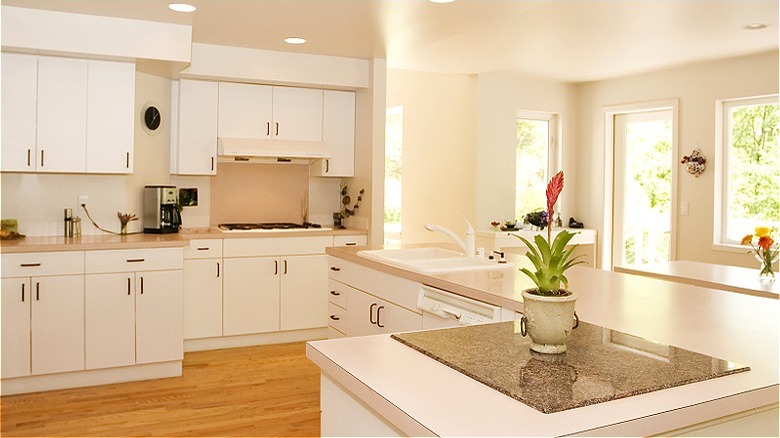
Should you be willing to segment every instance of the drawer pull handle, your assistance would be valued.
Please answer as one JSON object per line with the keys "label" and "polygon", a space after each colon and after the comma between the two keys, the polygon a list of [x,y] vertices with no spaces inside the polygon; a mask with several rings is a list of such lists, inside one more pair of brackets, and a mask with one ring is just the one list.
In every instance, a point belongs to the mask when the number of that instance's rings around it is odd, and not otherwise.
{"label": "drawer pull handle", "polygon": [[331,295],[336,296],[340,296],[340,293],[334,290],[331,290],[330,293]]}
{"label": "drawer pull handle", "polygon": [[340,270],[340,268],[336,267],[330,267],[330,270],[337,272],[341,271]]}
{"label": "drawer pull handle", "polygon": [[380,323],[380,312],[383,308],[384,310],[384,306],[380,306],[377,308],[376,317],[376,325],[381,328],[382,328],[385,326]]}
{"label": "drawer pull handle", "polygon": [[210,249],[209,247],[198,247],[197,250],[200,251],[206,251]]}
{"label": "drawer pull handle", "polygon": [[369,312],[369,318],[370,322],[372,325],[376,325],[377,323],[378,322],[374,320],[374,309],[377,305],[377,303],[373,303],[370,305]]}
{"label": "drawer pull handle", "polygon": [[40,267],[41,265],[41,263],[23,263],[22,262],[21,267]]}
{"label": "drawer pull handle", "polygon": [[357,244],[357,242],[346,242],[346,246],[356,246]]}
{"label": "drawer pull handle", "polygon": [[127,259],[126,262],[129,263],[134,263],[143,262],[146,260],[143,258],[139,258],[135,259]]}
{"label": "drawer pull handle", "polygon": [[340,318],[334,315],[330,315],[330,319],[336,321],[340,320]]}

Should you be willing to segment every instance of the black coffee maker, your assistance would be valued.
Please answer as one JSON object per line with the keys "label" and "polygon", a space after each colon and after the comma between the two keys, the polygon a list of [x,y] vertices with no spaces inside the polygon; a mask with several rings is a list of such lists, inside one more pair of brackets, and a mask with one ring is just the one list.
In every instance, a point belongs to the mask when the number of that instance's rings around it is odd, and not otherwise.
{"label": "black coffee maker", "polygon": [[159,185],[149,185],[144,187],[144,233],[177,233],[181,225],[181,217],[178,208],[178,201],[177,190],[175,186]]}

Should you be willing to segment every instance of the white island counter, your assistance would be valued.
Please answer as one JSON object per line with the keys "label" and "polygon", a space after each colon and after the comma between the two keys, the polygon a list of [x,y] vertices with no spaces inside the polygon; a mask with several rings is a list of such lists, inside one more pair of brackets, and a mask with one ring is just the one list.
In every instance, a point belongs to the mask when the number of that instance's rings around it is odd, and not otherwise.
{"label": "white island counter", "polygon": [[[578,293],[577,311],[581,320],[618,331],[749,366],[750,371],[555,413],[545,414],[482,384],[384,335],[313,342],[307,345],[307,356],[323,369],[323,434],[366,434],[372,431],[387,434],[457,436],[552,436],[572,434],[611,435],[644,435],[684,432],[728,420],[733,422],[702,432],[750,435],[777,434],[778,372],[780,306],[777,300],[718,291],[642,277],[578,267],[570,271],[570,287]],[[528,287],[527,280],[518,272],[515,279],[503,282],[509,290],[478,290],[483,281],[473,273],[434,276],[427,279],[438,287],[449,284],[452,291],[484,300],[495,295],[495,304],[505,305],[515,294],[514,289]],[[335,422],[327,404],[332,402],[333,387],[359,406],[351,419],[344,409]],[[374,416],[374,423],[363,424],[356,412],[363,412]],[[356,261],[347,250],[336,250],[330,255]],[[382,423],[386,429],[375,429],[376,421]]]}

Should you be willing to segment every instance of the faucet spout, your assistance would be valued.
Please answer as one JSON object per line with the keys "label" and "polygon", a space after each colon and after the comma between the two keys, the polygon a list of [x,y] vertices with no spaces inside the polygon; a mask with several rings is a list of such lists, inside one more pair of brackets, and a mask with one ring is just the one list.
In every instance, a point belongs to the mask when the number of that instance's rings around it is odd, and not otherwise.
{"label": "faucet spout", "polygon": [[457,212],[453,212],[462,218],[466,223],[468,228],[465,241],[450,230],[444,227],[434,224],[426,224],[425,226],[426,230],[434,232],[435,230],[443,233],[449,237],[462,248],[466,257],[475,257],[476,255],[474,229],[465,217],[461,214]]}

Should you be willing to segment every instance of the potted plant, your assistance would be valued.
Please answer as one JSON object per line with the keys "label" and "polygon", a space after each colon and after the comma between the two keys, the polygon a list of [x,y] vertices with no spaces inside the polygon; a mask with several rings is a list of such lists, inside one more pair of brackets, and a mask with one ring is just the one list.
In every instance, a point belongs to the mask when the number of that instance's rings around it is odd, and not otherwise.
{"label": "potted plant", "polygon": [[[753,253],[756,259],[762,264],[759,272],[759,280],[767,282],[773,282],[775,277],[773,269],[773,265],[780,257],[780,246],[776,243],[772,237],[772,230],[767,227],[760,226],[755,228],[755,233],[746,235],[741,242],[742,245],[749,245],[752,249],[748,252]],[[754,245],[754,238],[756,241]]]}
{"label": "potted plant", "polygon": [[[526,255],[534,267],[534,272],[524,267],[519,270],[530,277],[537,287],[523,291],[524,314],[521,320],[521,329],[523,336],[528,335],[531,339],[531,350],[541,353],[559,354],[566,351],[566,339],[573,329],[577,327],[578,321],[574,308],[577,297],[575,293],[568,290],[568,280],[565,275],[566,270],[573,266],[584,262],[576,257],[571,257],[576,245],[566,248],[574,233],[562,229],[553,240],[551,227],[547,227],[547,239],[541,234],[535,235],[533,243],[522,237],[518,236],[528,248]],[[554,207],[563,188],[564,176],[561,170],[548,183],[546,192],[547,202],[547,217],[552,217]]]}

